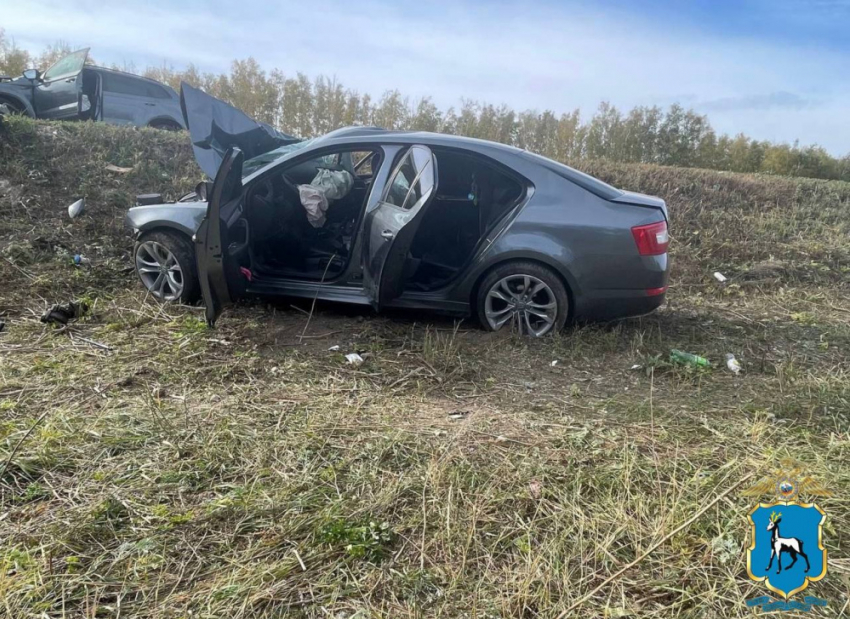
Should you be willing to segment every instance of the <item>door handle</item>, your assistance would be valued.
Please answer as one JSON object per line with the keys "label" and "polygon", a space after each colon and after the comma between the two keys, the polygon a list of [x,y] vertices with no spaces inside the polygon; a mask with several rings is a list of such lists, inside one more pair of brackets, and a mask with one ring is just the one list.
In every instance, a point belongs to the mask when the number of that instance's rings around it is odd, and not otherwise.
{"label": "door handle", "polygon": [[67,83],[72,83],[76,81],[76,78],[68,78],[64,81]]}
{"label": "door handle", "polygon": [[394,237],[394,233],[390,230],[384,230],[381,234],[382,238],[387,241],[391,241]]}
{"label": "door handle", "polygon": [[157,104],[149,102],[148,102],[143,103],[147,106],[154,106]]}

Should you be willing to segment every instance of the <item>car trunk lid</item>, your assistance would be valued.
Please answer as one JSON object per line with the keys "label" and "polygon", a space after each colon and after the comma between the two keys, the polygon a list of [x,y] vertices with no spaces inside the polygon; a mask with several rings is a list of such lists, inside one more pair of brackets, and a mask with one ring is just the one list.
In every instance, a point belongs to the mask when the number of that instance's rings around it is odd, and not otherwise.
{"label": "car trunk lid", "polygon": [[647,208],[654,208],[660,210],[663,214],[666,221],[669,218],[666,204],[664,200],[657,197],[630,191],[623,191],[621,196],[611,199],[612,202]]}

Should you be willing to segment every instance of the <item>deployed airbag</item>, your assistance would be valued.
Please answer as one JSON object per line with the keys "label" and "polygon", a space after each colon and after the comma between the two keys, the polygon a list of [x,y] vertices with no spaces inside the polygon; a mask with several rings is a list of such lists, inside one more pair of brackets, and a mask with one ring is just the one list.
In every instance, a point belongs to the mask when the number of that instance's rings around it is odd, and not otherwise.
{"label": "deployed airbag", "polygon": [[319,228],[323,226],[326,220],[325,214],[331,202],[345,197],[352,189],[354,182],[354,178],[348,171],[342,170],[337,171],[320,168],[310,184],[298,186],[299,194],[302,205],[305,209],[309,223],[315,228]]}

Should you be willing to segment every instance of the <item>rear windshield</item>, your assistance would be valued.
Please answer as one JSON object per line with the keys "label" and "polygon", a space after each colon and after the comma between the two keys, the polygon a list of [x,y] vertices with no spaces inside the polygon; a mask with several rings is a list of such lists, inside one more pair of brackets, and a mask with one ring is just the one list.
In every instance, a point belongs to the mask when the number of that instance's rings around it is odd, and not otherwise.
{"label": "rear windshield", "polygon": [[598,179],[560,163],[542,156],[524,150],[521,155],[543,166],[549,170],[600,197],[609,200],[619,197],[624,194],[624,192]]}

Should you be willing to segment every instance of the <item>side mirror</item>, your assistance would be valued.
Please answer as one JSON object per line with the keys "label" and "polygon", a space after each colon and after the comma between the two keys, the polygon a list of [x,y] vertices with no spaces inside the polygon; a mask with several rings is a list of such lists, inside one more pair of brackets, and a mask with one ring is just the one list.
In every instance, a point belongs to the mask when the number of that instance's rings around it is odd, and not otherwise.
{"label": "side mirror", "polygon": [[38,80],[40,76],[38,69],[28,69],[23,71],[23,77],[32,81]]}
{"label": "side mirror", "polygon": [[207,201],[212,192],[212,182],[206,181],[202,181],[196,185],[195,192],[197,196],[200,201]]}

